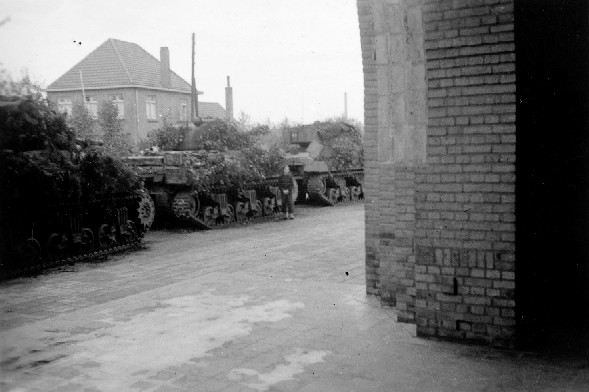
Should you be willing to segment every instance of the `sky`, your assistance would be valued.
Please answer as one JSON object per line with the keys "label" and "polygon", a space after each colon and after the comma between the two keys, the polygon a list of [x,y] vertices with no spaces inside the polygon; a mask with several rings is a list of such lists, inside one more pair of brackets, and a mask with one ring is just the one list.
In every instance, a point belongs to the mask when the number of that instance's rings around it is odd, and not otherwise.
{"label": "sky", "polygon": [[170,49],[170,68],[189,83],[191,78],[191,48],[192,32],[196,37],[196,54],[195,67],[197,88],[205,93],[198,100],[219,103],[225,108],[226,77],[230,76],[233,89],[235,118],[243,111],[255,122],[279,122],[286,118],[298,123],[309,123],[344,114],[344,93],[347,97],[348,117],[363,121],[363,76],[356,0],[172,0],[168,1],[140,0],[35,0],[0,0],[0,37],[0,68],[5,69],[14,80],[25,74],[45,88],[110,37],[136,43],[159,59],[159,47],[166,46]]}

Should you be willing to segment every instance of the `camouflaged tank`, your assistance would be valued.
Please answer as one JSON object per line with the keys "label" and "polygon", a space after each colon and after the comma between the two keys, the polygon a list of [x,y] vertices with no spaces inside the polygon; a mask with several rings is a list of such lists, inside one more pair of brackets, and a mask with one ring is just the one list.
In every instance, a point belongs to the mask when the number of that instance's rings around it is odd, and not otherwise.
{"label": "camouflaged tank", "polygon": [[[199,127],[191,127],[184,136],[176,151],[161,151],[154,149],[146,151],[140,156],[127,157],[126,162],[136,168],[137,173],[144,179],[145,186],[154,201],[159,219],[169,222],[187,223],[201,229],[208,229],[251,219],[272,216],[279,210],[282,202],[277,185],[277,180],[281,165],[276,165],[274,171],[262,170],[251,163],[246,157],[244,152],[239,150],[212,150],[198,149],[202,144],[197,141]],[[235,125],[222,121],[216,121],[222,129],[231,128]]]}
{"label": "camouflaged tank", "polygon": [[139,243],[150,227],[154,217],[153,203],[146,192],[142,191],[139,179],[112,159],[75,138],[73,132],[67,126],[63,115],[54,111],[43,101],[32,99],[21,99],[9,102],[0,102],[0,124],[3,130],[0,140],[0,186],[3,191],[0,196],[0,273],[4,276],[29,270],[37,270],[47,266],[102,256],[131,247]]}
{"label": "camouflaged tank", "polygon": [[357,201],[364,199],[363,186],[362,135],[358,129],[352,125],[344,122],[316,122],[312,124],[289,128],[283,130],[283,140],[299,149],[295,152],[287,155],[286,161],[297,180],[299,191],[299,199],[306,200],[328,206],[332,206],[338,203]]}

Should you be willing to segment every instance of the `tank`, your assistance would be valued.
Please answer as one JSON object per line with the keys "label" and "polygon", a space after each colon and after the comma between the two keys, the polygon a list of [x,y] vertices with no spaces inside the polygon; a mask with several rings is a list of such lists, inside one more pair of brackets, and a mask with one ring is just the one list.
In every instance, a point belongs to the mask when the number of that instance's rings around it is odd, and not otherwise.
{"label": "tank", "polygon": [[155,147],[143,152],[142,156],[130,156],[125,161],[135,168],[138,174],[143,178],[145,185],[155,204],[158,220],[183,224],[206,230],[225,225],[274,215],[279,209],[282,203],[277,186],[278,174],[283,163],[283,156],[274,154],[274,161],[268,160],[268,152],[255,146],[255,141],[246,133],[237,130],[235,124],[220,120],[216,120],[202,125],[176,129],[171,128],[160,130],[163,135],[178,135],[177,142],[169,146],[174,149],[162,151]]}
{"label": "tank", "polygon": [[362,135],[358,129],[349,123],[341,122],[321,122],[284,129],[282,136],[284,141],[295,147],[295,151],[287,155],[286,160],[297,181],[299,190],[299,199],[327,206],[332,206],[340,203],[358,201],[364,199],[363,186]]}
{"label": "tank", "polygon": [[3,130],[0,140],[0,181],[3,191],[0,196],[0,273],[4,277],[63,263],[102,256],[137,245],[153,223],[154,213],[153,203],[141,186],[140,179],[118,162],[102,153],[99,147],[76,139],[72,131],[66,125],[64,116],[54,111],[42,100],[23,99],[9,103],[0,104],[0,120]]}

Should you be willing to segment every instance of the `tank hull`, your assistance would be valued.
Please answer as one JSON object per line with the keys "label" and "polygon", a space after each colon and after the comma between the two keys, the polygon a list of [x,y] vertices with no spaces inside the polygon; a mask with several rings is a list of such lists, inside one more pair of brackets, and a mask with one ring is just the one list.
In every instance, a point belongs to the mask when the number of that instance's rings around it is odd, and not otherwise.
{"label": "tank hull", "polygon": [[316,161],[305,156],[292,156],[287,158],[287,163],[290,167],[297,180],[300,196],[299,198],[300,202],[307,202],[325,206],[334,206],[341,203],[354,202],[360,201],[364,199],[363,184],[363,168],[354,168],[343,171],[330,171],[326,163],[322,161]]}
{"label": "tank hull", "polygon": [[127,161],[145,181],[145,186],[155,203],[158,222],[165,224],[179,224],[191,226],[198,229],[207,230],[260,218],[273,217],[280,209],[282,202],[277,186],[277,176],[258,181],[242,182],[237,185],[228,185],[216,184],[205,188],[198,180],[199,170],[207,167],[207,160],[218,159],[218,153],[186,151],[167,151],[161,155],[130,157]]}

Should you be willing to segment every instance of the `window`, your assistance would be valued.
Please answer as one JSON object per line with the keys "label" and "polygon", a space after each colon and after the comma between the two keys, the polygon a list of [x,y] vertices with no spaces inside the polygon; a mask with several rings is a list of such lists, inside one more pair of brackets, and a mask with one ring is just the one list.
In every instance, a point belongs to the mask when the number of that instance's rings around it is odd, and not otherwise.
{"label": "window", "polygon": [[122,93],[117,95],[109,95],[109,98],[112,103],[117,107],[118,111],[118,118],[124,118],[124,101]]}
{"label": "window", "polygon": [[73,108],[72,101],[70,98],[59,98],[58,101],[58,110],[63,113],[66,113],[69,117],[70,115],[71,117]]}
{"label": "window", "polygon": [[86,100],[85,105],[88,112],[91,116],[95,118],[97,117],[97,113],[98,107],[97,102],[94,96],[86,96]]}
{"label": "window", "polygon": [[179,117],[180,121],[188,121],[188,110],[187,108],[188,104],[186,99],[181,99],[180,102],[180,115]]}
{"label": "window", "polygon": [[156,96],[154,95],[148,95],[146,99],[146,116],[148,120],[155,120],[157,119],[156,108]]}

